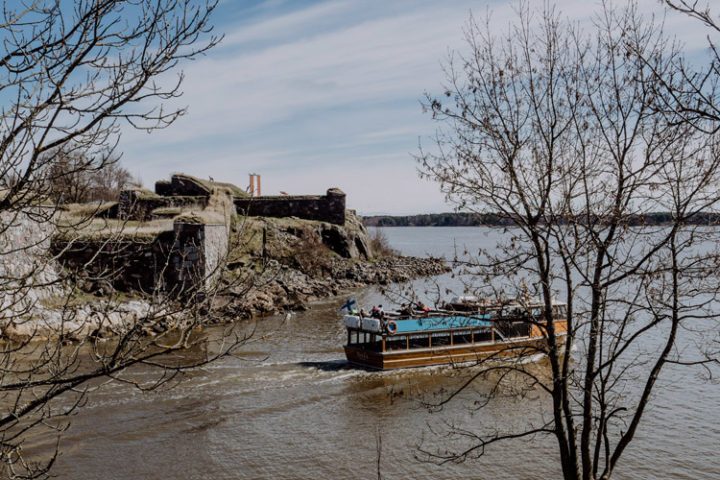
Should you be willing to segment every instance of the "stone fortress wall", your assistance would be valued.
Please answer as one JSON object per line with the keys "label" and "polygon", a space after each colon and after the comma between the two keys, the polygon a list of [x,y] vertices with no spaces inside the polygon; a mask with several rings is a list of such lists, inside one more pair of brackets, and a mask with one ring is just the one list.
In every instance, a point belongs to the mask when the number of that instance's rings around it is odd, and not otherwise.
{"label": "stone fortress wall", "polygon": [[338,225],[345,225],[346,194],[339,189],[335,188],[328,189],[325,195],[291,195],[250,197],[247,193],[232,184],[202,180],[185,174],[174,174],[169,181],[156,181],[154,192],[139,189],[123,191],[120,196],[117,211],[118,217],[142,221],[165,217],[168,209],[193,207],[202,209],[206,207],[210,196],[215,189],[224,188],[230,191],[233,197],[237,215],[243,216],[284,218],[289,217],[326,222]]}
{"label": "stone fortress wall", "polygon": [[95,282],[91,289],[101,291],[107,286],[122,291],[138,291],[149,293],[160,291],[178,294],[199,288],[211,288],[228,254],[229,242],[229,226],[222,222],[207,222],[187,221],[179,217],[169,229],[159,230],[155,235],[147,235],[117,234],[69,237],[58,237],[53,240],[51,251],[65,267],[90,274],[87,281]]}
{"label": "stone fortress wall", "polygon": [[161,196],[141,190],[125,190],[120,193],[117,209],[115,214],[110,215],[119,218],[141,221],[146,221],[168,217],[167,210],[189,208],[202,209],[206,207],[209,196]]}
{"label": "stone fortress wall", "polygon": [[46,255],[55,231],[55,211],[54,207],[36,206],[24,210],[0,212],[0,274],[2,280],[0,288],[0,309],[7,319],[14,312],[22,312],[38,301],[52,294],[55,282],[59,279],[53,260]]}
{"label": "stone fortress wall", "polygon": [[294,217],[306,220],[312,220],[326,222],[338,225],[345,225],[346,196],[344,192],[336,188],[330,188],[324,196],[266,196],[243,198],[235,198],[234,202],[239,216],[257,216],[281,218],[286,217]]}
{"label": "stone fortress wall", "polygon": [[[97,214],[121,225],[121,231],[115,230],[104,234],[78,235],[72,238],[56,237],[52,250],[66,267],[81,269],[89,267],[98,272],[110,272],[102,281],[117,289],[125,290],[181,292],[196,288],[211,287],[228,255],[232,213],[242,216],[283,218],[287,217],[324,222],[329,225],[322,232],[323,241],[342,256],[353,257],[358,255],[369,256],[369,247],[357,239],[346,238],[341,229],[346,224],[345,195],[340,189],[330,188],[326,195],[249,197],[246,192],[231,184],[203,180],[183,174],[174,174],[169,181],[158,181],[153,192],[142,189],[122,191],[117,203]],[[143,234],[132,233],[145,229]],[[152,225],[157,226],[157,231],[152,231]]]}

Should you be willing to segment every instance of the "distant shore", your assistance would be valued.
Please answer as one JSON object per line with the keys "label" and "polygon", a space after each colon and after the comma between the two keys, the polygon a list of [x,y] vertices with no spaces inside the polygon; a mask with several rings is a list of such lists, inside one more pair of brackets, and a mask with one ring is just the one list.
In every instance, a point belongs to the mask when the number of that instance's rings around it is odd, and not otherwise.
{"label": "distant shore", "polygon": [[[462,212],[458,213],[447,212],[446,213],[399,216],[382,215],[376,216],[363,216],[362,220],[365,226],[376,227],[439,227],[462,226],[512,226],[517,224],[512,216],[495,213],[486,213],[482,214]],[[632,215],[628,217],[627,224],[635,226],[660,226],[671,223],[671,214],[667,212],[652,212],[641,215]],[[700,225],[720,225],[720,213],[708,212],[695,214],[688,222],[689,224]]]}

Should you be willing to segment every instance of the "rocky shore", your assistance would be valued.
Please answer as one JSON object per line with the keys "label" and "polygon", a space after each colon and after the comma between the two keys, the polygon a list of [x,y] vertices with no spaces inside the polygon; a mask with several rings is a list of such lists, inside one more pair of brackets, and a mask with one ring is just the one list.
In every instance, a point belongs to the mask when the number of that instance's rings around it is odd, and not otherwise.
{"label": "rocky shore", "polygon": [[305,310],[314,301],[372,285],[385,285],[404,282],[420,277],[438,275],[451,270],[444,259],[406,257],[393,250],[381,233],[370,234],[355,213],[347,210],[344,225],[298,219],[293,217],[248,219],[237,226],[232,236],[235,247],[231,252],[230,269],[224,279],[228,284],[236,280],[235,272],[239,274],[250,271],[261,272],[230,289],[230,294],[222,297],[223,306],[221,310],[236,318],[271,314],[291,310]]}
{"label": "rocky shore", "polygon": [[312,302],[320,299],[343,294],[356,289],[374,285],[385,285],[404,282],[420,277],[439,275],[451,270],[443,259],[396,256],[375,261],[350,261],[343,259],[337,259],[332,262],[331,270],[327,276],[312,276],[300,270],[276,264],[277,271],[265,282],[260,281],[259,285],[250,290],[246,295],[238,297],[229,302],[229,309],[236,315],[243,317],[270,314],[291,310],[306,310]]}
{"label": "rocky shore", "polygon": [[7,340],[17,344],[21,344],[31,341],[59,340],[69,343],[79,342],[89,338],[106,339],[116,338],[126,334],[134,329],[138,329],[142,335],[151,337],[178,327],[182,321],[182,317],[175,318],[169,310],[159,309],[141,297],[122,300],[103,298],[85,298],[81,304],[67,302],[68,294],[62,294],[55,297],[48,297],[34,307],[32,317],[25,319],[19,316],[6,323],[0,332],[0,342]]}
{"label": "rocky shore", "polygon": [[[311,308],[314,301],[347,293],[357,289],[373,285],[386,285],[405,282],[419,277],[443,274],[451,270],[443,259],[394,256],[371,261],[333,258],[326,276],[315,276],[272,260],[265,275],[256,279],[250,289],[223,296],[213,313],[212,323],[222,324],[240,319],[291,311],[303,311]],[[90,338],[111,338],[123,335],[133,328],[139,328],[144,336],[152,337],[173,329],[183,319],[155,306],[140,296],[122,300],[86,295],[69,303],[67,295],[57,293],[34,305],[32,317],[24,321],[19,317],[7,323],[0,331],[0,341],[7,340],[17,343],[58,339],[71,343]]]}
{"label": "rocky shore", "polygon": [[[0,299],[4,320],[0,324],[0,338],[18,343],[34,340],[58,339],[73,342],[89,338],[113,338],[133,330],[150,337],[184,326],[187,312],[202,316],[201,324],[216,324],[292,310],[306,310],[315,301],[373,285],[387,285],[406,282],[419,277],[438,275],[451,271],[444,259],[406,257],[393,250],[382,236],[370,234],[356,215],[348,209],[343,224],[289,217],[272,218],[235,216],[220,222],[227,237],[227,254],[217,256],[217,279],[211,285],[205,284],[197,291],[211,302],[193,309],[187,296],[173,296],[172,291],[144,289],[138,278],[168,280],[152,271],[154,246],[163,235],[174,235],[174,231],[153,230],[147,239],[143,235],[149,227],[142,223],[122,231],[88,247],[89,260],[81,256],[75,264],[60,261],[50,246],[52,238],[65,238],[52,230],[39,228],[53,226],[47,223],[37,225],[29,218],[10,229],[12,244],[29,246],[12,255],[5,255],[5,263],[0,270],[18,276],[18,284]],[[73,238],[60,253],[76,248],[79,240]],[[116,254],[136,254],[133,263]],[[99,252],[105,255],[107,263],[96,262]],[[123,233],[135,233],[129,240]],[[189,251],[187,260],[197,252]]]}

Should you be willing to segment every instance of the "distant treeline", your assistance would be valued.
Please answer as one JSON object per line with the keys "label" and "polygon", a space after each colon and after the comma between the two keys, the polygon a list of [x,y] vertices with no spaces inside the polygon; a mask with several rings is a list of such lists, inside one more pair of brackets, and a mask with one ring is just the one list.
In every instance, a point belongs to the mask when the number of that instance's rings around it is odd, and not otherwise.
{"label": "distant treeline", "polygon": [[[508,215],[489,213],[482,214],[472,213],[449,213],[411,215],[407,216],[363,216],[363,221],[366,226],[382,227],[387,226],[399,227],[418,226],[427,227],[461,226],[511,226],[515,224],[514,218]],[[631,225],[661,225],[671,223],[672,217],[670,212],[654,212],[646,214],[630,216],[626,222]],[[688,223],[699,225],[720,225],[720,213],[705,212],[694,215]]]}
{"label": "distant treeline", "polygon": [[502,226],[511,226],[516,222],[510,217],[497,214],[453,213],[428,214],[424,214],[407,216],[369,216],[363,217],[363,221],[366,226],[479,226],[483,225]]}

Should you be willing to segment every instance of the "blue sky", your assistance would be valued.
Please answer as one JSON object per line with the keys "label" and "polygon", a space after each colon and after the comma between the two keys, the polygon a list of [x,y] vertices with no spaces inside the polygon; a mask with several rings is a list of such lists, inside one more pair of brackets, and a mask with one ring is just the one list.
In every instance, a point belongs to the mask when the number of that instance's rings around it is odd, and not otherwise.
{"label": "blue sky", "polygon": [[[150,134],[125,128],[120,145],[124,165],[149,185],[175,171],[247,185],[249,172],[262,174],[263,194],[292,193],[322,193],[329,187],[341,187],[348,195],[348,206],[364,214],[382,213],[403,214],[449,211],[436,184],[418,179],[412,154],[417,152],[419,139],[428,146],[435,126],[419,106],[423,91],[439,91],[443,78],[441,64],[450,49],[463,49],[462,28],[471,10],[480,17],[491,9],[495,26],[506,28],[514,3],[504,1],[360,0],[304,1],[296,0],[224,0],[215,17],[216,31],[226,34],[223,43],[206,56],[183,66],[186,76],[181,103],[188,106],[188,114],[166,130]],[[693,23],[676,14],[667,18],[668,29],[687,43],[690,50],[704,48],[703,32]],[[598,8],[597,0],[559,0],[559,9],[568,17],[582,19]],[[657,0],[639,0],[642,10],[663,14]]]}

